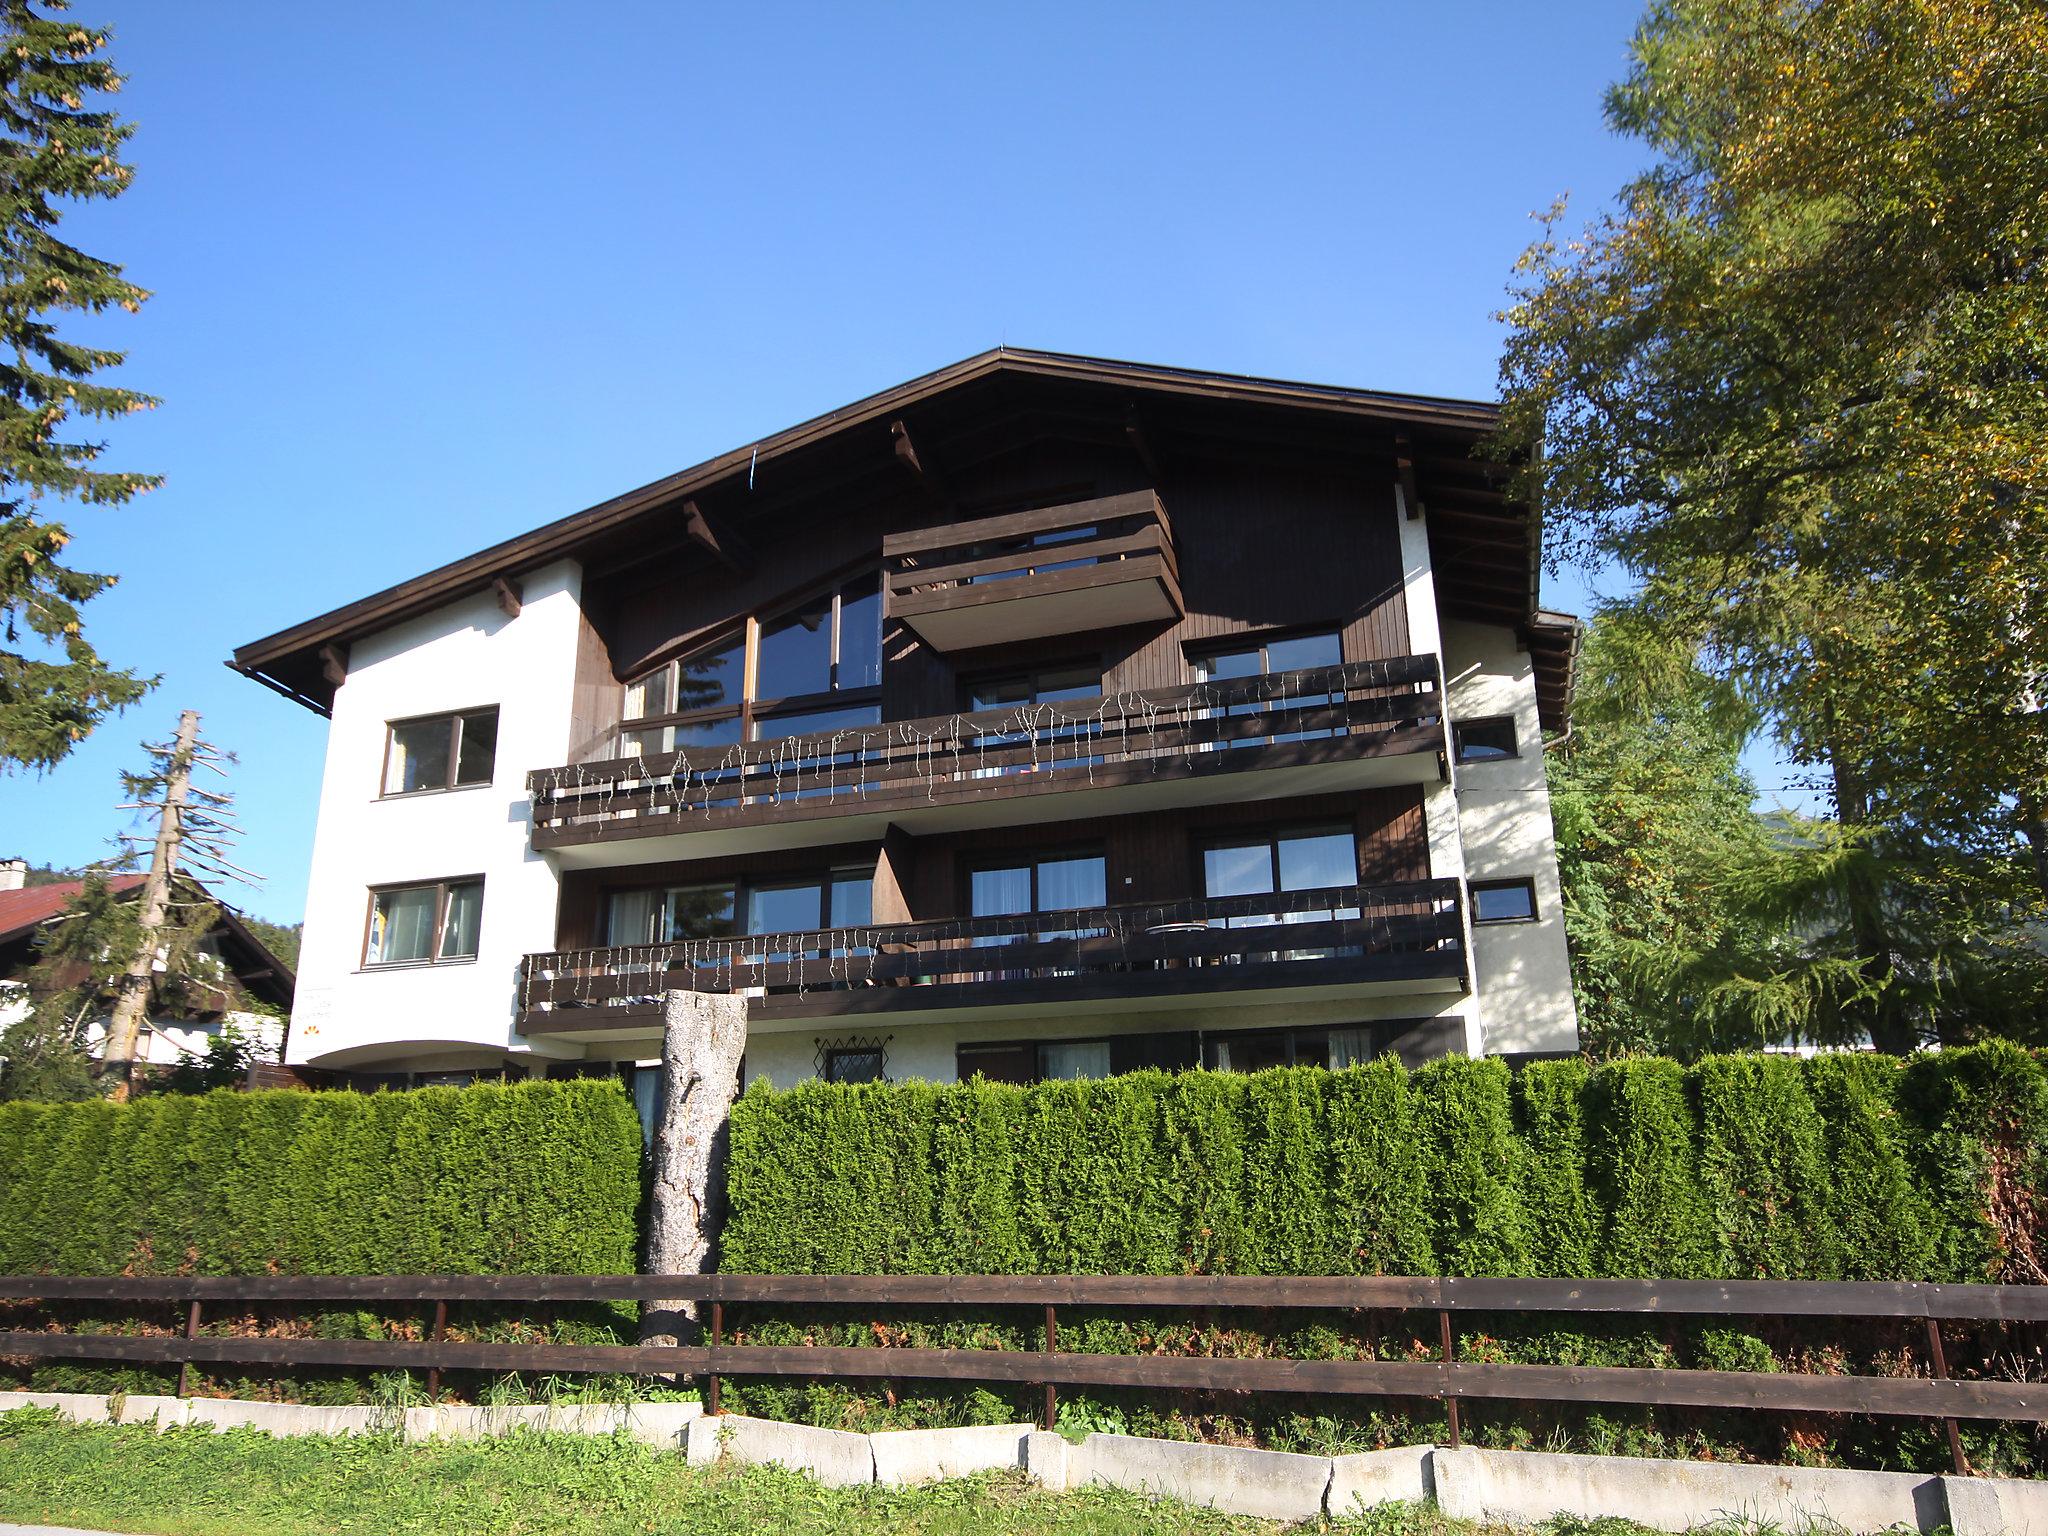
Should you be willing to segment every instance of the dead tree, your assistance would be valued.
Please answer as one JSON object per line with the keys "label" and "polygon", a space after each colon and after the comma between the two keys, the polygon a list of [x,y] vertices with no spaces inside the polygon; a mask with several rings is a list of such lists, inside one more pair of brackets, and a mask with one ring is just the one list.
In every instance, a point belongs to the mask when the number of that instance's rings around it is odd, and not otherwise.
{"label": "dead tree", "polygon": [[[723,1214],[727,1120],[738,1089],[739,1066],[746,1042],[747,1001],[743,996],[674,990],[665,994],[661,1100],[654,1142],[646,1268],[650,1274],[694,1275],[707,1271]],[[641,1328],[642,1342],[675,1345],[695,1336],[699,1313],[694,1302],[671,1299],[644,1303]]]}

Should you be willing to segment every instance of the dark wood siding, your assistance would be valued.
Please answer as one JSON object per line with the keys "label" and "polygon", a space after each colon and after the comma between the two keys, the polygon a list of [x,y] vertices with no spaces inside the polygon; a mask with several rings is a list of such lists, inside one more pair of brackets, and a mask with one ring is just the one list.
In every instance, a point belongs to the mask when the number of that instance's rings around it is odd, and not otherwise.
{"label": "dark wood siding", "polygon": [[[1428,879],[1430,874],[1420,787],[1400,786],[1351,793],[1303,797],[913,838],[894,833],[891,863],[901,881],[905,907],[900,920],[939,921],[968,913],[968,870],[1017,850],[1100,850],[1104,853],[1109,904],[1165,902],[1201,895],[1201,843],[1210,836],[1244,829],[1349,824],[1358,839],[1358,879],[1366,884]],[[611,891],[718,879],[778,877],[876,863],[880,846],[871,842],[597,871],[570,871],[564,876],[557,944],[564,949],[601,944],[606,897]]]}

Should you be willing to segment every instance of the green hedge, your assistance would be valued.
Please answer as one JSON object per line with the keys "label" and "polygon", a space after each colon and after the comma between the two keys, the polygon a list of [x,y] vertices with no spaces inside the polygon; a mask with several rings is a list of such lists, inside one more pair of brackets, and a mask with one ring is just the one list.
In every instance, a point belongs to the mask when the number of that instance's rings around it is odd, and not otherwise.
{"label": "green hedge", "polygon": [[1861,1056],[1709,1058],[1688,1068],[1660,1059],[1536,1064],[1513,1076],[1499,1061],[1442,1060],[1410,1073],[1388,1060],[1340,1073],[1297,1068],[1249,1075],[1155,1073],[1023,1087],[991,1084],[752,1087],[733,1111],[724,1268],[752,1272],[1413,1273],[1734,1278],[2025,1280],[2048,1190],[2048,1073],[2031,1053],[1993,1044],[1912,1059]]}
{"label": "green hedge", "polygon": [[642,1140],[633,1106],[615,1081],[586,1080],[376,1094],[277,1092],[154,1097],[117,1107],[106,1103],[0,1105],[0,1273],[631,1273],[635,1266]]}

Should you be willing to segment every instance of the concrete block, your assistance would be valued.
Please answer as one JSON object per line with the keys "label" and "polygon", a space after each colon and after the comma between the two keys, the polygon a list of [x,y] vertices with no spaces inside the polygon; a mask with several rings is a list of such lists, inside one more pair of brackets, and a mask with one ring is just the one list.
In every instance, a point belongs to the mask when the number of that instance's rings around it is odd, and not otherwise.
{"label": "concrete block", "polygon": [[399,1426],[402,1438],[408,1443],[429,1440],[435,1437],[442,1409],[434,1406],[408,1408],[402,1411]]}
{"label": "concrete block", "polygon": [[1070,1487],[1070,1443],[1059,1433],[1034,1430],[1026,1436],[1024,1446],[1024,1467],[1030,1477],[1049,1491],[1064,1492]]}
{"label": "concrete block", "polygon": [[624,1426],[630,1436],[641,1443],[667,1450],[680,1451],[684,1449],[686,1431],[691,1422],[703,1415],[702,1403],[694,1401],[636,1403],[626,1407]]}
{"label": "concrete block", "polygon": [[1949,1476],[1942,1479],[1952,1536],[2048,1536],[2048,1481]]}
{"label": "concrete block", "polygon": [[1562,1513],[1585,1517],[1614,1516],[1659,1530],[1678,1531],[1725,1521],[1775,1525],[1789,1532],[1838,1531],[1854,1536],[1897,1529],[1934,1531],[1947,1521],[1947,1509],[1939,1476],[1634,1458],[1437,1448],[1432,1461],[1436,1498],[1446,1516],[1482,1522],[1531,1523]]}
{"label": "concrete block", "polygon": [[106,1395],[23,1391],[0,1392],[0,1413],[26,1407],[52,1408],[69,1420],[80,1423],[105,1423],[109,1421],[109,1401]]}
{"label": "concrete block", "polygon": [[963,1477],[993,1469],[1013,1469],[1024,1465],[1024,1439],[1035,1431],[1030,1424],[875,1432],[870,1437],[876,1483],[903,1485]]}
{"label": "concrete block", "polygon": [[208,1425],[218,1430],[245,1426],[278,1437],[313,1435],[337,1436],[367,1434],[395,1427],[398,1415],[388,1409],[369,1406],[321,1406],[205,1398],[189,1399],[187,1423]]}
{"label": "concrete block", "polygon": [[190,1400],[169,1396],[145,1394],[129,1394],[109,1401],[118,1405],[114,1422],[125,1424],[153,1424],[160,1430],[184,1425],[189,1420]]}
{"label": "concrete block", "polygon": [[875,1475],[874,1455],[869,1436],[738,1415],[702,1416],[689,1422],[687,1456],[692,1465],[708,1464],[724,1457],[745,1464],[773,1464],[808,1473],[829,1487],[872,1483]]}
{"label": "concrete block", "polygon": [[1425,1445],[1390,1448],[1380,1451],[1336,1456],[1331,1459],[1332,1475],[1326,1498],[1327,1512],[1334,1518],[1347,1519],[1386,1502],[1420,1503],[1435,1496],[1431,1473],[1432,1447]]}
{"label": "concrete block", "polygon": [[526,1404],[518,1405],[440,1405],[428,1437],[465,1440],[500,1437],[520,1432],[609,1435],[623,1425],[626,1411],[622,1405]]}
{"label": "concrete block", "polygon": [[1094,1482],[1147,1491],[1232,1514],[1296,1522],[1321,1516],[1332,1472],[1331,1459],[1280,1452],[1092,1433],[1079,1446],[1070,1446],[1068,1487]]}

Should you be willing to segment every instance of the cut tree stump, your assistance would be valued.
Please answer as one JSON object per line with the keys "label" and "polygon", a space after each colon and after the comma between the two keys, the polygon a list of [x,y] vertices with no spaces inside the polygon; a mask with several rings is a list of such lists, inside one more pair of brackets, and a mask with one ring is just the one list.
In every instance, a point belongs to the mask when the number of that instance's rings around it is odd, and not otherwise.
{"label": "cut tree stump", "polygon": [[[672,991],[665,994],[661,1105],[654,1144],[645,1271],[654,1274],[699,1274],[708,1268],[723,1215],[728,1115],[738,1090],[739,1067],[747,1035],[747,999],[738,995]],[[678,1300],[644,1302],[640,1338],[650,1344],[680,1344],[694,1340],[698,1331],[697,1303]]]}

